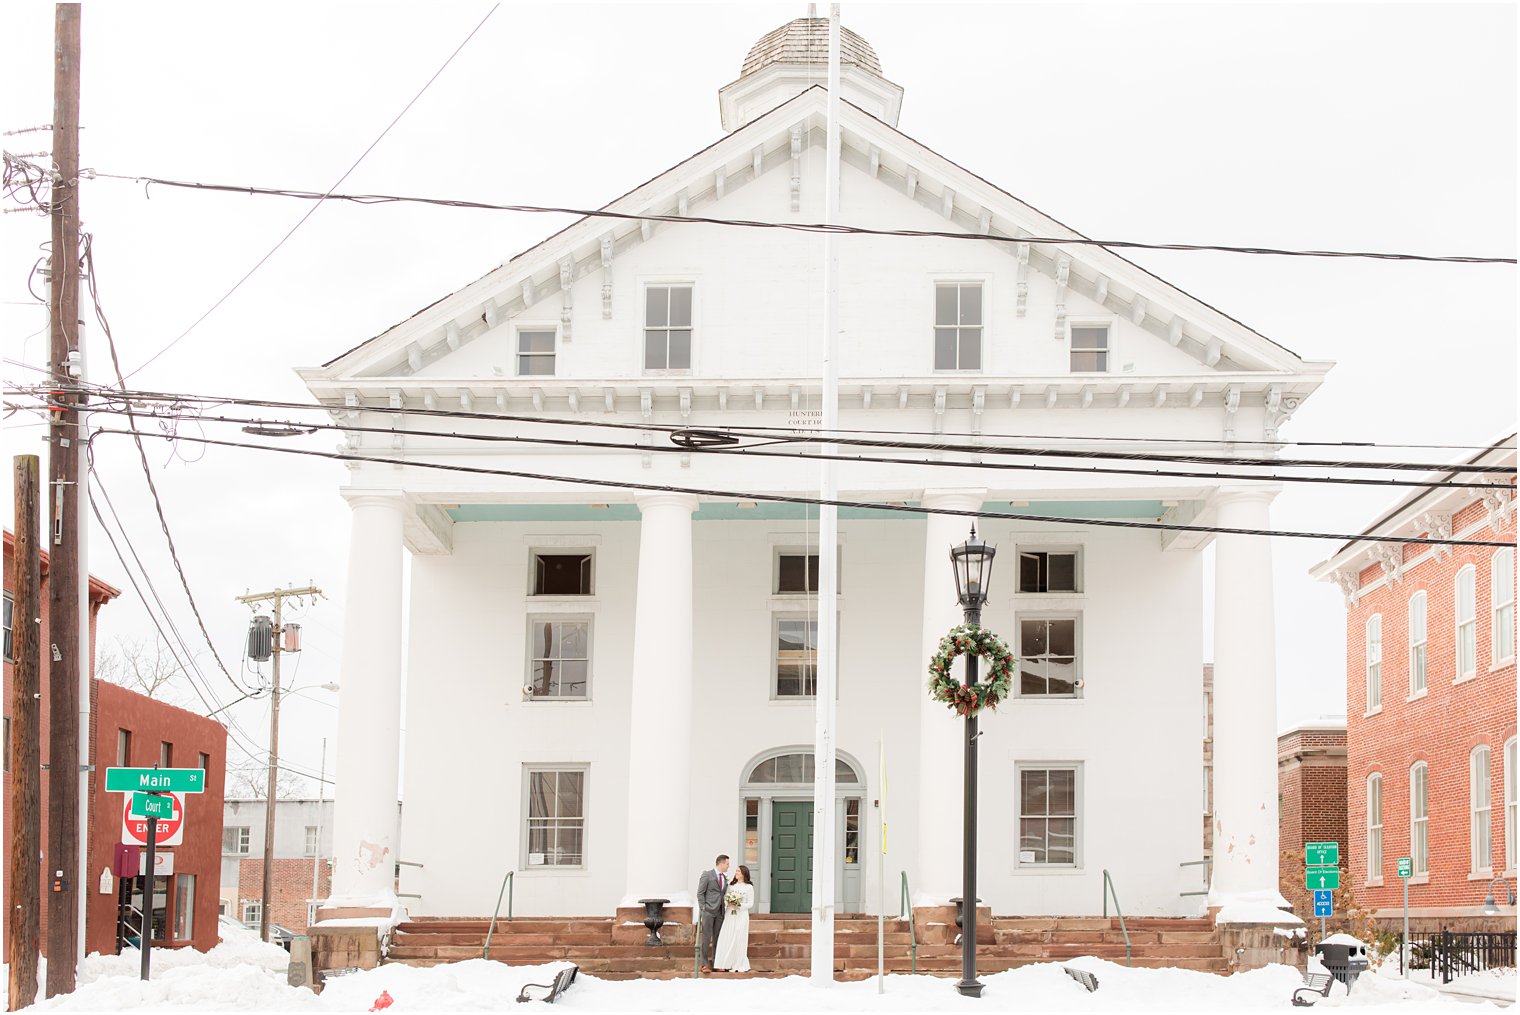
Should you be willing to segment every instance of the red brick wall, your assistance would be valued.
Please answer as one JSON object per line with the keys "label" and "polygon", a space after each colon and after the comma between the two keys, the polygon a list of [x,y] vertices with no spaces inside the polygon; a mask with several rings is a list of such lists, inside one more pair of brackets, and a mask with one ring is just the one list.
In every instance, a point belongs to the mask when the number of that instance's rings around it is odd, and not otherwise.
{"label": "red brick wall", "polygon": [[[330,870],[327,862],[320,858],[276,858],[273,862],[273,872],[270,910],[272,923],[303,934],[308,927],[307,899],[312,897],[313,864],[317,866],[317,898],[326,898],[330,893]],[[238,894],[235,912],[230,914],[241,921],[243,902],[259,902],[262,897],[263,859],[241,859],[239,867]]]}
{"label": "red brick wall", "polygon": [[[1304,843],[1332,841],[1347,849],[1346,800],[1347,788],[1346,765],[1347,731],[1338,729],[1297,729],[1281,735],[1278,744],[1278,763],[1280,803],[1279,834],[1281,851],[1301,853]],[[1285,875],[1297,876],[1295,872],[1284,871]]]}
{"label": "red brick wall", "polygon": [[[1380,565],[1361,571],[1362,593],[1347,615],[1348,833],[1351,843],[1350,879],[1362,903],[1381,908],[1401,905],[1401,885],[1394,866],[1397,858],[1410,855],[1410,767],[1419,760],[1429,765],[1429,877],[1410,880],[1411,909],[1446,907],[1477,912],[1488,884],[1470,869],[1469,756],[1479,744],[1490,746],[1491,837],[1494,875],[1502,874],[1505,856],[1503,748],[1516,733],[1516,661],[1491,658],[1490,565],[1494,548],[1456,547],[1436,558],[1423,547],[1406,547],[1402,581],[1367,588],[1385,575]],[[1475,564],[1476,636],[1476,676],[1456,684],[1455,581],[1459,569]],[[1410,701],[1407,605],[1415,591],[1427,592],[1427,693]],[[1383,778],[1383,861],[1381,871],[1367,872],[1366,781],[1373,772]],[[1369,617],[1382,613],[1381,710],[1366,715],[1365,628]],[[1456,513],[1452,532],[1466,538],[1514,541],[1514,515],[1497,530],[1489,525],[1482,503],[1474,502]]]}

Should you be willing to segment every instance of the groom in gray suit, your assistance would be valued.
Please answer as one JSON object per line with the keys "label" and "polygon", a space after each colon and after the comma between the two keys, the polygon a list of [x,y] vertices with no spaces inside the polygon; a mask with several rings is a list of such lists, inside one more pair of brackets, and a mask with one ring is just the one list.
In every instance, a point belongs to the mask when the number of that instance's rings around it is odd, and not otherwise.
{"label": "groom in gray suit", "polygon": [[697,889],[697,900],[700,917],[701,951],[701,972],[711,973],[715,948],[724,918],[725,909],[724,900],[729,883],[726,874],[730,864],[730,857],[721,854],[716,857],[714,868],[702,872]]}

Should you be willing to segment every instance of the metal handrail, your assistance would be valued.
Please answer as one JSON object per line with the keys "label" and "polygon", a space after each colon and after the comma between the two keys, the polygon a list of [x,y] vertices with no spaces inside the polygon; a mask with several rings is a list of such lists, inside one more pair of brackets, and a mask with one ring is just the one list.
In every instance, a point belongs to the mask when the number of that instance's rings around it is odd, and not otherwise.
{"label": "metal handrail", "polygon": [[911,972],[916,974],[916,963],[917,943],[912,911],[908,877],[904,869],[901,874],[900,919],[907,919],[910,934],[911,954]]}
{"label": "metal handrail", "polygon": [[484,945],[483,954],[483,959],[489,959],[489,951],[494,930],[498,920],[502,896],[506,894],[508,901],[508,912],[507,919],[511,921],[513,910],[513,894],[515,890],[515,870],[509,870],[504,877],[496,906]]}
{"label": "metal handrail", "polygon": [[[1212,858],[1205,858],[1200,860],[1188,861],[1179,863],[1179,867],[1184,868],[1198,866],[1205,866],[1205,879],[1207,882],[1208,876],[1208,872],[1211,868],[1212,862]],[[1178,893],[1180,897],[1191,897],[1208,895],[1210,891],[1206,888],[1202,890],[1182,892]]]}
{"label": "metal handrail", "polygon": [[1108,899],[1112,894],[1115,909],[1124,938],[1126,947],[1126,966],[1130,966],[1132,962],[1132,951],[1131,942],[1110,873],[1106,868],[1102,871],[1104,886],[1104,918],[1108,918]]}

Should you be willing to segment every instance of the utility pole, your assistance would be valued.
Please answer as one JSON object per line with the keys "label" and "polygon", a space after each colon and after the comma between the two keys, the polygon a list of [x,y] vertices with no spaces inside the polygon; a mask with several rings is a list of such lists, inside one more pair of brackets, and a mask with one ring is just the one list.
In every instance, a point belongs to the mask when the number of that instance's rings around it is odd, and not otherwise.
{"label": "utility pole", "polygon": [[281,656],[284,650],[283,603],[285,599],[321,595],[321,590],[312,585],[300,588],[277,589],[267,592],[237,597],[238,601],[251,605],[264,602],[273,602],[271,714],[261,904],[261,937],[266,942],[270,940],[271,923],[270,910],[272,895],[272,869],[276,814],[278,768],[278,742],[281,687]]}
{"label": "utility pole", "polygon": [[6,937],[9,965],[8,1010],[17,1011],[35,1003],[37,990],[41,836],[40,674],[39,634],[41,622],[39,512],[39,458],[33,455],[15,456],[14,466],[13,657],[15,661],[11,711],[12,733],[12,777],[11,836],[8,877],[12,898]]}
{"label": "utility pole", "polygon": [[55,5],[55,96],[52,149],[55,172],[51,195],[50,307],[51,328],[50,363],[52,418],[49,430],[49,647],[49,699],[50,703],[48,861],[50,880],[47,947],[47,997],[75,990],[78,947],[83,933],[79,923],[79,835],[80,773],[78,759],[82,735],[78,725],[81,675],[87,665],[81,654],[89,649],[80,637],[82,618],[80,552],[80,404],[83,398],[68,391],[76,386],[83,353],[79,341],[79,235],[78,128],[80,92],[80,4],[60,3]]}

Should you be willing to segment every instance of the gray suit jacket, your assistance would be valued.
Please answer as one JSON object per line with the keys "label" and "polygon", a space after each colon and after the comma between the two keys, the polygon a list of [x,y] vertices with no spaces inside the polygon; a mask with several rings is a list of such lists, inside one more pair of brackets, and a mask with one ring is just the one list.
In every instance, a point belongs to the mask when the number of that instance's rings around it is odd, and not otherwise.
{"label": "gray suit jacket", "polygon": [[723,911],[723,897],[725,893],[720,887],[717,872],[712,869],[707,869],[701,874],[697,890],[697,899],[700,911],[706,914],[716,914],[721,915]]}

